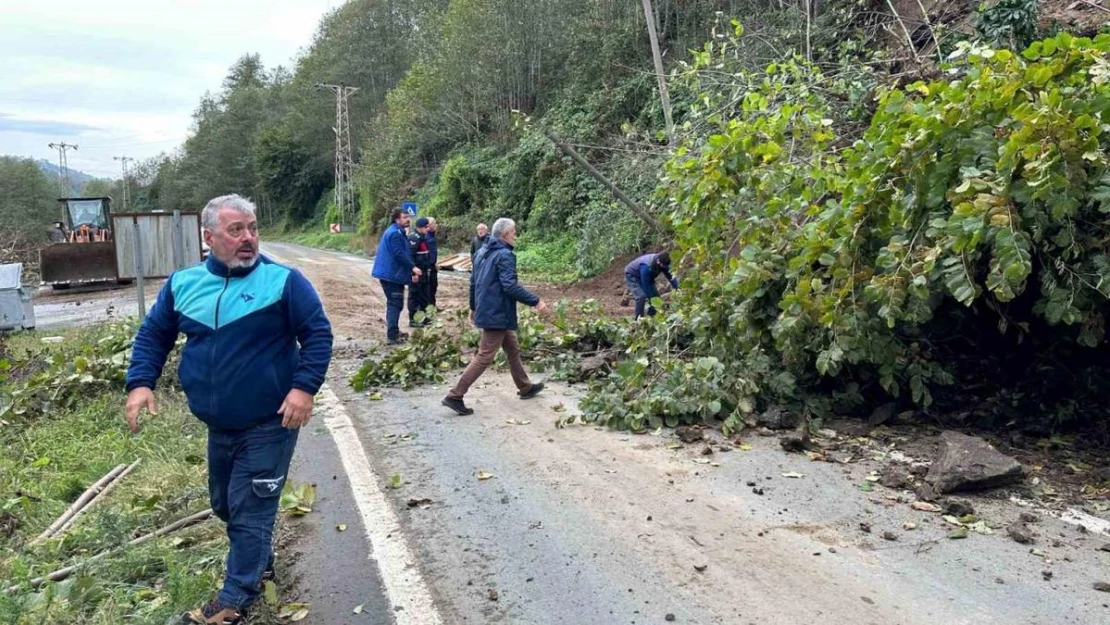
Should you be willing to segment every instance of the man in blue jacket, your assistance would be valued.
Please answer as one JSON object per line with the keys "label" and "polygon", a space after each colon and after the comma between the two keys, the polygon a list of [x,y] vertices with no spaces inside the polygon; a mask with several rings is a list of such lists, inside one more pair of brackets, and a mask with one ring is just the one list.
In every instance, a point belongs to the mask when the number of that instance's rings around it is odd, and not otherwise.
{"label": "man in blue jacket", "polygon": [[677,289],[679,285],[678,280],[671,275],[670,270],[671,259],[669,253],[664,251],[660,253],[651,253],[640,256],[629,263],[625,269],[626,285],[635,300],[635,308],[634,317],[638,319],[644,315],[647,304],[647,315],[653,316],[656,312],[653,306],[648,304],[649,300],[659,296],[655,284],[656,278],[662,273],[668,280],[673,288]]}
{"label": "man in blue jacket", "polygon": [[406,230],[409,224],[409,213],[397,208],[391,215],[392,223],[381,236],[371,275],[380,280],[386,299],[387,308],[386,315],[388,343],[394,345],[401,343],[404,337],[400,334],[399,323],[405,297],[405,286],[417,283],[422,273],[415,265]]}
{"label": "man in blue jacket", "polygon": [[208,466],[210,499],[213,512],[226,523],[230,545],[224,584],[215,601],[185,616],[193,623],[232,625],[245,622],[245,611],[257,600],[264,576],[272,573],[272,534],[281,494],[300,428],[309,422],[315,395],[324,381],[332,353],[333,333],[316,292],[301,274],[260,255],[255,205],[236,194],[211,199],[201,215],[204,237],[212,252],[205,262],[175,273],[167,280],[136,336],[126,380],[127,392],[126,417],[131,430],[138,433],[140,409],[157,414],[153,391],[179,333],[187,335],[178,372],[191,411],[208,426]]}
{"label": "man in blue jacket", "polygon": [[544,387],[543,383],[531,383],[523,367],[516,331],[518,327],[517,302],[535,307],[538,312],[543,312],[547,306],[540,298],[523,287],[517,280],[516,261],[513,248],[516,238],[515,224],[512,219],[502,218],[495,221],[490,239],[474,260],[470,284],[470,299],[471,321],[482,331],[478,352],[455,385],[441,403],[461,415],[473,414],[473,410],[465,405],[463,396],[494,360],[499,349],[504,349],[513,380],[522,399],[534,398]]}

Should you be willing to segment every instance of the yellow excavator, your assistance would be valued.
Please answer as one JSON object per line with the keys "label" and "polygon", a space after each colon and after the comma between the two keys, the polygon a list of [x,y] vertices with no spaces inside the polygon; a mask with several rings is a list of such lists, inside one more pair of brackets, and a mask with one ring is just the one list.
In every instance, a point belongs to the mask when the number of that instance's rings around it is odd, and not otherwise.
{"label": "yellow excavator", "polygon": [[41,282],[56,289],[64,289],[76,284],[118,281],[116,246],[111,226],[111,199],[107,197],[79,198],[62,198],[58,200],[63,206],[64,222],[58,223],[51,237],[55,242],[39,251]]}

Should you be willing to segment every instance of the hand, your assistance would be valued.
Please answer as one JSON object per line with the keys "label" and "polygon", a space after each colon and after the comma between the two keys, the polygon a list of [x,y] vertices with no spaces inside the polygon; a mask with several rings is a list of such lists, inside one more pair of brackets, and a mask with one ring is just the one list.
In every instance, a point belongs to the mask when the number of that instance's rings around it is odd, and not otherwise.
{"label": "hand", "polygon": [[545,302],[541,299],[535,307],[537,313],[542,313],[547,310],[547,306]]}
{"label": "hand", "polygon": [[297,389],[292,389],[287,395],[278,411],[283,417],[282,426],[289,429],[299,428],[307,424],[310,418],[314,402],[313,396],[304,391]]}
{"label": "hand", "polygon": [[418,277],[423,275],[423,273],[421,269],[417,267],[413,267],[413,274]]}
{"label": "hand", "polygon": [[148,413],[153,416],[157,415],[156,403],[152,390],[147,387],[137,387],[129,393],[126,403],[126,419],[132,433],[137,433],[140,428],[138,417],[140,412],[143,407],[147,408]]}

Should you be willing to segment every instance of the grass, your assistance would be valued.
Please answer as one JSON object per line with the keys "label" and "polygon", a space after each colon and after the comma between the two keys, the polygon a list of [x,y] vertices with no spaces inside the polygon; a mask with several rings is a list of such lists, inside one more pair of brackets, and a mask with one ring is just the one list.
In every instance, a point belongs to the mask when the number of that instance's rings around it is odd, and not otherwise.
{"label": "grass", "polygon": [[573,283],[579,276],[577,257],[577,242],[573,237],[565,236],[554,240],[532,241],[523,238],[515,248],[518,270],[523,279],[552,283]]}
{"label": "grass", "polygon": [[298,230],[286,230],[276,227],[262,232],[262,240],[293,243],[317,249],[336,251],[361,255],[364,251],[364,240],[362,236],[356,233],[343,233],[335,234],[319,227],[315,227]]}
{"label": "grass", "polygon": [[[111,556],[80,569],[66,581],[32,589],[28,581],[120,546],[135,538],[209,507],[206,471],[206,429],[189,411],[182,393],[172,389],[158,391],[158,416],[143,415],[141,432],[132,436],[123,419],[124,390],[120,386],[97,386],[73,408],[56,407],[35,420],[14,419],[0,428],[0,550],[0,625],[116,625],[121,623],[162,624],[210,599],[219,587],[227,545],[224,524],[214,519]],[[47,369],[39,363],[60,353],[71,360],[120,328],[107,327],[52,333],[67,338],[63,343],[43,344],[41,332],[0,337],[0,360],[9,359],[15,366],[8,382],[0,380],[0,397],[26,381],[18,372]],[[30,547],[29,542],[44,530],[89,486],[114,467],[140,459],[141,464],[63,535]],[[274,622],[265,607],[252,616],[252,623]],[[4,587],[20,585],[18,592],[5,594]]]}

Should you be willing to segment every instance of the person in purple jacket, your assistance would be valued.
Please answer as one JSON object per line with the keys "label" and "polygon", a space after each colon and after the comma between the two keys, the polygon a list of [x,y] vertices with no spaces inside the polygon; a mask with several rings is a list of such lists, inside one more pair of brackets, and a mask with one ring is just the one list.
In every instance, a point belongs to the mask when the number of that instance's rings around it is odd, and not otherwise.
{"label": "person in purple jacket", "polygon": [[667,278],[673,288],[678,288],[680,282],[670,274],[671,259],[669,253],[665,251],[658,253],[649,253],[636,258],[625,267],[625,276],[626,284],[635,301],[635,310],[634,317],[638,319],[645,314],[645,305],[648,316],[653,316],[656,312],[654,307],[648,302],[659,295],[655,285],[656,279],[661,273]]}

